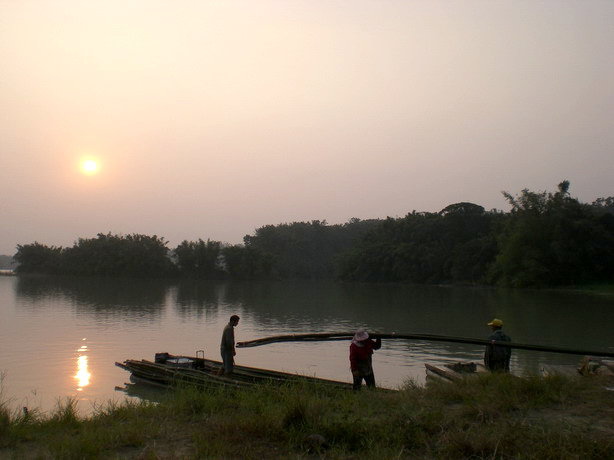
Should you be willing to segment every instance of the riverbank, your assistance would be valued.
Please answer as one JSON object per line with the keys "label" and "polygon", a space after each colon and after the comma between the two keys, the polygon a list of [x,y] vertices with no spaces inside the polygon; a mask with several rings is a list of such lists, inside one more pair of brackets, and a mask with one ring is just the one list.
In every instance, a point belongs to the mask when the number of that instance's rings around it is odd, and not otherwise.
{"label": "riverbank", "polygon": [[330,458],[584,458],[614,458],[614,391],[607,390],[614,382],[596,378],[531,377],[523,379],[509,375],[487,375],[454,384],[440,383],[423,387],[411,383],[399,392],[341,391],[316,385],[262,386],[248,389],[196,392],[188,389],[171,394],[159,403],[145,402],[106,406],[87,419],[78,419],[74,405],[68,401],[47,417],[31,410],[27,413],[11,414],[0,408],[0,458],[240,458],[244,459],[321,457]]}

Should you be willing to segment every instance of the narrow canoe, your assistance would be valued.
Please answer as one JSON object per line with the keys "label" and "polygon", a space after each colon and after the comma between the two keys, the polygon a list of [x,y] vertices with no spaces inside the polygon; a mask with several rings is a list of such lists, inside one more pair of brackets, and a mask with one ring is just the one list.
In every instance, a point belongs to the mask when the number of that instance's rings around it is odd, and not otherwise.
{"label": "narrow canoe", "polygon": [[132,379],[136,381],[165,386],[182,385],[191,385],[199,387],[245,387],[263,383],[270,384],[281,384],[287,382],[310,382],[348,389],[353,388],[350,383],[319,378],[311,376],[302,375],[251,367],[235,365],[233,373],[229,375],[218,375],[223,363],[217,361],[199,357],[170,355],[166,353],[158,353],[154,362],[146,360],[128,360],[114,363],[119,367],[131,373]]}

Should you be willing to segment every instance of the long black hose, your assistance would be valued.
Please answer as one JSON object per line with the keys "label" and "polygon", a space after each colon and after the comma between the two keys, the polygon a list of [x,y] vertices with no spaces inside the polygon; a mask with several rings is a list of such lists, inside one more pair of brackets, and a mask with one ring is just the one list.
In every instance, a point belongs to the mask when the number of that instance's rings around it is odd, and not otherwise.
{"label": "long black hose", "polygon": [[[495,344],[517,349],[521,349],[568,354],[585,355],[600,357],[614,357],[614,351],[575,349],[561,347],[526,344],[511,342],[493,341],[485,339],[478,339],[462,337],[455,337],[427,334],[372,333],[369,337],[383,339],[436,341],[482,345]],[[353,332],[333,332],[330,333],[294,334],[274,336],[251,340],[237,343],[236,346],[240,348],[252,347],[282,342],[329,341],[351,340],[354,334]]]}

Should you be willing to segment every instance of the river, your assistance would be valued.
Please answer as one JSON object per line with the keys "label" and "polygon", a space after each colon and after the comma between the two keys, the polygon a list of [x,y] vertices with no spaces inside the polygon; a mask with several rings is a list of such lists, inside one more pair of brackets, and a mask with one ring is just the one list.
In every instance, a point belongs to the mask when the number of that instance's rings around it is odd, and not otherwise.
{"label": "river", "polygon": [[[79,413],[88,414],[110,401],[118,402],[131,397],[116,389],[129,381],[129,374],[113,364],[128,359],[152,359],[157,352],[192,355],[202,349],[207,357],[219,360],[219,342],[222,329],[232,314],[239,314],[241,320],[235,331],[237,341],[282,334],[354,330],[362,327],[370,331],[432,334],[484,338],[489,334],[488,321],[497,316],[505,322],[504,330],[517,342],[576,348],[614,351],[614,296],[574,291],[544,290],[506,290],[485,288],[355,284],[324,282],[168,282],[157,280],[133,280],[38,277],[0,277],[0,349],[1,401],[12,408],[26,407],[46,412],[68,396],[76,399]],[[238,350],[237,364],[294,372],[350,382],[347,342],[309,342],[304,343],[283,343]],[[444,363],[453,360],[482,360],[482,346],[436,342],[388,340],[374,356],[374,368],[378,385],[395,389],[409,380],[422,384],[425,380],[424,363]],[[542,364],[577,364],[582,356],[518,350],[514,350],[511,365],[513,373],[539,372]]]}

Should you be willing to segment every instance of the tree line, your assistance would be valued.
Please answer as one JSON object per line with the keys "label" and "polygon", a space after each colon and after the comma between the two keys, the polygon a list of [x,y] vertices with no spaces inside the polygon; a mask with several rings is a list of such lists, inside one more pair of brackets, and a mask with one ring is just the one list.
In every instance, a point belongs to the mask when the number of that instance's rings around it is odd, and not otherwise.
{"label": "tree line", "polygon": [[326,279],[335,277],[335,258],[355,245],[368,229],[376,226],[378,220],[364,221],[352,218],[347,224],[329,225],[324,221],[301,222],[265,226],[256,230],[255,234],[244,237],[244,244],[230,245],[210,240],[184,241],[174,248],[168,248],[168,242],[162,237],[136,234],[122,235],[100,233],[94,238],[87,239],[81,238],[70,247],[49,246],[38,242],[18,246],[14,259],[18,264],[17,273],[29,273],[63,275],[159,277],[181,277],[203,279],[287,279],[291,278]]}
{"label": "tree line", "polygon": [[38,243],[18,245],[15,257],[18,273],[107,276],[159,277],[181,277],[203,279],[336,279],[350,281],[428,283],[466,283],[500,285],[519,287],[570,285],[614,281],[614,197],[600,198],[590,204],[580,202],[569,195],[569,181],[562,181],[555,192],[534,192],[524,189],[516,196],[503,192],[512,209],[508,213],[497,210],[486,211],[481,205],[465,202],[452,204],[437,212],[412,212],[401,218],[361,220],[354,218],[343,224],[328,225],[326,221],[297,222],[263,226],[244,238],[243,244],[231,245],[211,240],[183,241],[175,248],[168,248],[168,242],[159,236],[98,234],[96,238],[80,239],[71,247],[55,247]]}

